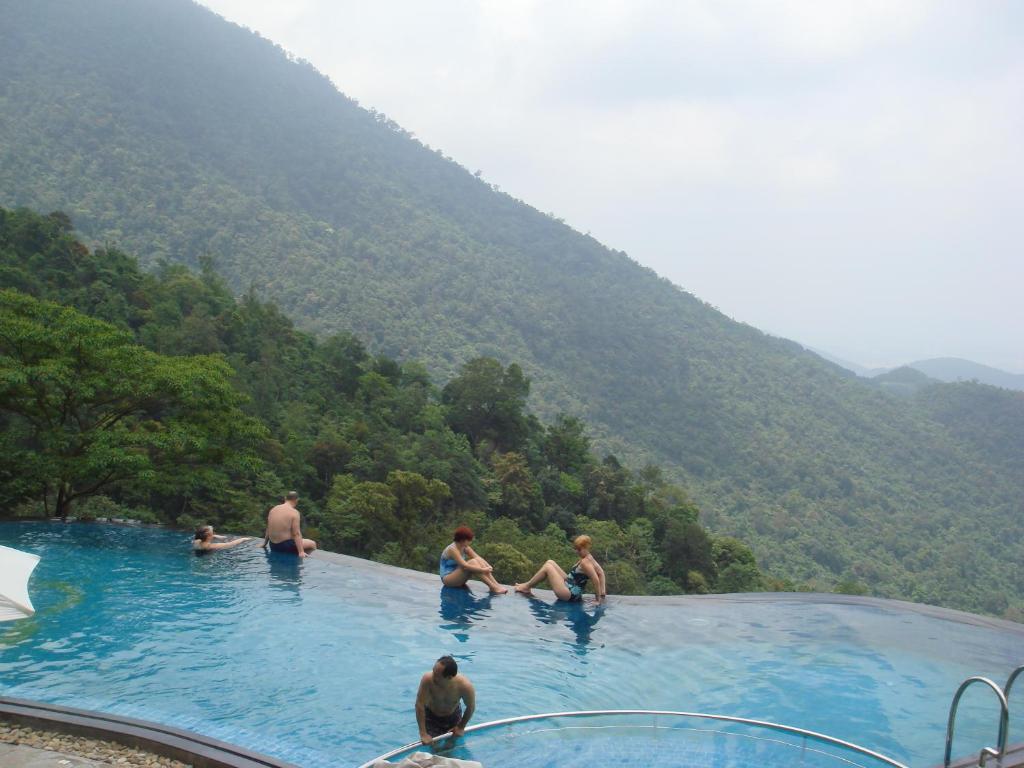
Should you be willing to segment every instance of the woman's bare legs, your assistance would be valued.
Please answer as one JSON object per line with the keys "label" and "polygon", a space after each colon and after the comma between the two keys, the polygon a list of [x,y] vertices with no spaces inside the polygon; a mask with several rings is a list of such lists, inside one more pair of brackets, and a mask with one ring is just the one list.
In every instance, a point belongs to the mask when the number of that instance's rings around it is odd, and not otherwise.
{"label": "woman's bare legs", "polygon": [[[476,578],[484,582],[493,594],[504,594],[508,589],[499,584],[490,572],[483,572],[469,571],[460,566],[455,570],[443,577],[442,582],[448,587],[464,587],[470,578]],[[491,567],[482,557],[476,557],[466,561],[468,565],[479,567]]]}
{"label": "woman's bare legs", "polygon": [[454,570],[442,577],[442,581],[445,586],[456,588],[460,588],[465,586],[471,574],[460,566]]}
{"label": "woman's bare legs", "polygon": [[[486,584],[492,593],[497,594],[505,594],[508,590],[496,581],[491,571],[474,574]],[[466,562],[469,564],[479,567],[490,568],[490,565],[484,558],[477,556]]]}
{"label": "woman's bare legs", "polygon": [[565,584],[566,574],[554,560],[548,560],[527,583],[515,584],[515,591],[525,594],[530,594],[532,588],[546,579],[559,600],[567,600],[572,596]]}

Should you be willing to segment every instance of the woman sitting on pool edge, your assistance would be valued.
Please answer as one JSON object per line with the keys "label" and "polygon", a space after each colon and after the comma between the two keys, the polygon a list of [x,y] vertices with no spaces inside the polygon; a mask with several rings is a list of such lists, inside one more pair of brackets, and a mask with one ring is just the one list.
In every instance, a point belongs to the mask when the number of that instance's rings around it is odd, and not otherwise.
{"label": "woman sitting on pool edge", "polygon": [[579,557],[567,575],[555,561],[549,559],[528,582],[515,585],[515,590],[523,594],[530,595],[531,589],[546,579],[559,600],[573,602],[582,600],[583,590],[590,580],[594,580],[596,600],[600,603],[606,596],[606,587],[604,571],[591,553],[592,540],[590,536],[581,535],[574,538],[573,545]]}
{"label": "woman sitting on pool edge", "polygon": [[505,594],[508,590],[497,582],[492,574],[493,568],[469,546],[474,537],[472,530],[467,526],[460,526],[454,532],[453,541],[441,553],[439,565],[439,574],[444,585],[450,587],[465,587],[467,582],[472,576],[476,576],[487,585],[492,594]]}
{"label": "woman sitting on pool edge", "polygon": [[193,549],[197,555],[212,551],[230,548],[252,540],[255,537],[242,537],[226,542],[215,542],[214,538],[224,538],[216,536],[212,526],[208,525],[198,527],[195,531],[194,538],[192,543]]}

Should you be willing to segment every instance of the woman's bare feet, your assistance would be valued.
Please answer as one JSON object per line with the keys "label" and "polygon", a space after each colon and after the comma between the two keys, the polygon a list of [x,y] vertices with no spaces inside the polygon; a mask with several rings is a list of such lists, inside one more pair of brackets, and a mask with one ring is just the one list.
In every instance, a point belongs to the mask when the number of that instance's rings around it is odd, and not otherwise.
{"label": "woman's bare feet", "polygon": [[526,595],[532,594],[530,587],[526,585],[518,583],[514,585],[514,590],[519,593]]}
{"label": "woman's bare feet", "polygon": [[499,595],[508,594],[508,588],[499,585],[499,588],[491,588],[490,590],[492,594]]}

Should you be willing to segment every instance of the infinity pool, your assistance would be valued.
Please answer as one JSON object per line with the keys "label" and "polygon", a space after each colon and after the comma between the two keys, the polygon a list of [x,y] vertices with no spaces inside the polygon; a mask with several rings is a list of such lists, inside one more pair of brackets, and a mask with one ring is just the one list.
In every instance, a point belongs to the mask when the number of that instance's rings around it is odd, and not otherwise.
{"label": "infinity pool", "polygon": [[[612,599],[602,610],[516,596],[489,598],[483,591],[441,590],[438,578],[347,558],[318,555],[301,563],[249,545],[203,557],[192,556],[187,535],[159,529],[77,524],[0,523],[0,543],[43,556],[29,587],[38,612],[32,619],[0,626],[0,694],[111,712],[186,728],[312,768],[357,764],[418,737],[412,707],[419,677],[443,653],[452,653],[479,692],[476,722],[533,713],[591,709],[661,709],[724,714],[793,725],[848,740],[921,768],[941,762],[949,701],[962,679],[980,673],[1002,684],[1013,667],[1024,661],[1024,626],[909,604],[823,595],[767,595]],[[955,753],[969,754],[995,741],[996,715],[992,693],[975,689],[962,701]],[[1020,739],[1020,726],[1011,721],[1011,741]]]}

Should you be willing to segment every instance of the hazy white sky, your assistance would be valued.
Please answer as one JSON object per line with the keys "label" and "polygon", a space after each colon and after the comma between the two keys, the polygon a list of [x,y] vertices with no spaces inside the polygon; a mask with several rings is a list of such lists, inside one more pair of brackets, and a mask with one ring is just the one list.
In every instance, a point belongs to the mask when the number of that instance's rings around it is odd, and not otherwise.
{"label": "hazy white sky", "polygon": [[1024,368],[1024,2],[919,2],[912,0],[696,2],[632,0],[464,0],[452,2],[315,0],[202,0],[213,10],[268,37],[327,74],[344,93],[377,110],[508,192],[625,252],[738,320],[865,365],[880,366],[939,356],[961,356],[1018,373]]}

